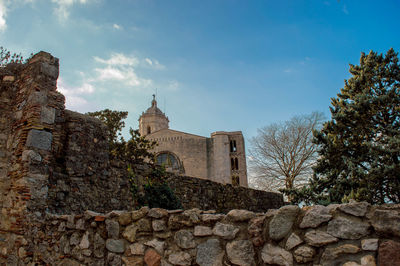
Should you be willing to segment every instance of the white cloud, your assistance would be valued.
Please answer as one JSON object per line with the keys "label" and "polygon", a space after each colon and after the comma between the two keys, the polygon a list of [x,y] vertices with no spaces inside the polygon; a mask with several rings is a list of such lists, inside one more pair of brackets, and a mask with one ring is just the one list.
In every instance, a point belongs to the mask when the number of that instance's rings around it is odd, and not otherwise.
{"label": "white cloud", "polygon": [[69,9],[75,4],[85,4],[89,2],[91,0],[52,0],[50,1],[58,6],[53,10],[58,17],[60,21],[64,21],[67,20],[70,14],[70,13]]}
{"label": "white cloud", "polygon": [[343,9],[342,9],[345,14],[348,15],[349,13],[349,12],[346,5],[343,5]]}
{"label": "white cloud", "polygon": [[5,0],[0,0],[0,31],[4,31],[5,30],[7,26],[6,21],[7,9]]}
{"label": "white cloud", "polygon": [[167,89],[171,91],[175,91],[179,90],[179,87],[180,85],[178,81],[172,80],[174,81],[170,81],[167,86]]}
{"label": "white cloud", "polygon": [[123,29],[122,28],[122,26],[117,24],[113,24],[113,28],[119,30]]}
{"label": "white cloud", "polygon": [[146,66],[156,69],[160,70],[165,69],[165,66],[159,63],[160,62],[154,59],[152,60],[148,58],[145,58],[144,61]]}
{"label": "white cloud", "polygon": [[125,56],[124,54],[120,53],[112,53],[110,58],[106,60],[95,56],[94,58],[97,62],[105,64],[110,66],[114,65],[119,66],[125,66],[123,65],[131,66],[135,66],[139,64],[139,59],[133,56]]}
{"label": "white cloud", "polygon": [[85,95],[89,95],[95,93],[95,89],[90,83],[84,82],[81,86],[77,87],[71,87],[67,85],[61,77],[58,79],[58,83],[57,85],[58,91],[62,93],[66,98],[66,106],[68,109],[77,110],[81,110],[87,108],[88,101],[84,98]]}
{"label": "white cloud", "polygon": [[124,68],[119,68],[108,66],[104,68],[96,68],[95,70],[97,73],[96,80],[101,81],[119,81],[124,83],[127,85],[134,87],[147,87],[152,84],[152,80],[148,79],[139,78],[134,69],[130,67]]}

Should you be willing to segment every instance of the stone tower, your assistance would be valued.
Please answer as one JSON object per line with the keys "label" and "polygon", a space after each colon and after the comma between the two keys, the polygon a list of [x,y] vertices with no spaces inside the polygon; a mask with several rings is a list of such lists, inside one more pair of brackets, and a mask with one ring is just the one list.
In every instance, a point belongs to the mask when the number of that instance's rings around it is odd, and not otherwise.
{"label": "stone tower", "polygon": [[169,127],[169,120],[166,116],[157,106],[157,102],[155,98],[155,95],[153,93],[153,99],[151,103],[151,107],[146,110],[146,112],[143,112],[139,119],[139,132],[141,136],[145,136],[154,132],[158,131],[162,129],[168,129]]}

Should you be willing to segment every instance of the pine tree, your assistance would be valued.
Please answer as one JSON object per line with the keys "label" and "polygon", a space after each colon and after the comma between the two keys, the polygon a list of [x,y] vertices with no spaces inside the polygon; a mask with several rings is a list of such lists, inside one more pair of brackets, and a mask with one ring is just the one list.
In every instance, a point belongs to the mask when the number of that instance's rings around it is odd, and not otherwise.
{"label": "pine tree", "polygon": [[400,67],[397,53],[392,48],[384,55],[372,51],[367,55],[362,52],[359,65],[350,65],[350,72],[352,76],[349,80],[345,80],[345,84],[336,98],[332,98],[330,110],[332,115],[331,120],[325,123],[321,130],[314,132],[314,142],[320,145],[319,156],[312,180],[308,186],[298,191],[286,191],[298,202],[302,201],[326,204],[331,203],[339,203],[351,199],[367,201],[371,203],[400,202]]}

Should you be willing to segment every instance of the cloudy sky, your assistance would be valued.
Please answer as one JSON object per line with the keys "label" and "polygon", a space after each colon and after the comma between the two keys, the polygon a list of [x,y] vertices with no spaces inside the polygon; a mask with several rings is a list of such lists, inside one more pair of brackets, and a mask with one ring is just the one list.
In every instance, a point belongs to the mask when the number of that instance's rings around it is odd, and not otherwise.
{"label": "cloudy sky", "polygon": [[169,115],[171,128],[205,136],[214,131],[231,131],[242,130],[247,140],[255,135],[257,129],[271,123],[286,120],[295,115],[321,111],[329,117],[330,98],[336,96],[348,75],[348,63],[358,64],[361,51],[371,51],[385,52],[391,47],[400,52],[399,18],[400,1],[350,0],[179,0],[0,0],[0,45],[26,56],[41,50],[49,52],[60,59],[60,76],[57,87],[66,95],[67,108],[81,112],[100,110],[106,108],[129,111],[128,126],[137,128],[139,115],[149,106],[153,93],[157,93],[159,107]]}

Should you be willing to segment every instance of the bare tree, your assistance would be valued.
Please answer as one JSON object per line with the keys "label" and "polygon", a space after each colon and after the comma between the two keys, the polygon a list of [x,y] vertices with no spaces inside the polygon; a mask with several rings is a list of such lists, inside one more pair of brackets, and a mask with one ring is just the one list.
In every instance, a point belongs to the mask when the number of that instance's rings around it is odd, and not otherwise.
{"label": "bare tree", "polygon": [[324,116],[321,112],[314,112],[309,115],[296,116],[282,123],[275,123],[258,130],[258,134],[250,140],[250,156],[249,160],[251,175],[251,181],[252,185],[257,188],[272,191],[277,191],[282,188],[297,188],[306,184],[311,176],[312,172],[312,166],[316,163],[317,147],[313,142],[313,130],[318,128],[322,123]]}

